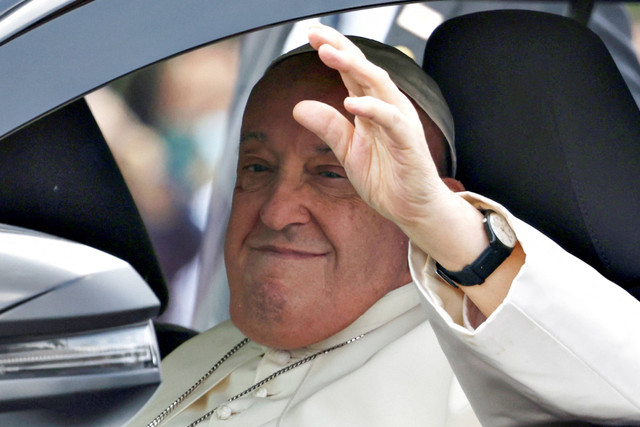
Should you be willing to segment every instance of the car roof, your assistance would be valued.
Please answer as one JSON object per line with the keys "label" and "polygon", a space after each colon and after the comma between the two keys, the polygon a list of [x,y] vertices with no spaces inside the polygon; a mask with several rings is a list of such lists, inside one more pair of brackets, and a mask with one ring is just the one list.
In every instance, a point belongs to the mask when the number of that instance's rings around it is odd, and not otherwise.
{"label": "car roof", "polygon": [[[306,17],[386,4],[409,3],[389,0],[326,0],[322,2],[301,2],[293,0],[236,0],[232,2],[212,2],[208,0],[192,0],[187,3],[170,0],[123,0],[101,1],[73,0],[0,0],[0,63],[2,67],[0,86],[0,139],[51,111],[75,99],[122,76],[156,62],[214,41],[249,31]],[[592,0],[574,0],[569,2],[576,16],[583,16],[593,5]]]}
{"label": "car roof", "polygon": [[[1,3],[6,13],[0,16],[0,63],[2,67],[0,86],[0,137],[3,137],[48,112],[122,76],[161,60],[214,41],[259,28],[309,16],[387,3],[392,1],[332,0],[321,2],[300,2],[288,0],[236,0],[232,2],[213,2],[206,0],[193,0],[187,3],[163,0],[67,1],[35,0],[20,2],[15,1]],[[22,8],[42,6],[42,14],[21,19],[18,13]]]}
{"label": "car roof", "polygon": [[0,16],[2,16],[9,12],[11,9],[19,5],[25,1],[23,0],[0,0]]}

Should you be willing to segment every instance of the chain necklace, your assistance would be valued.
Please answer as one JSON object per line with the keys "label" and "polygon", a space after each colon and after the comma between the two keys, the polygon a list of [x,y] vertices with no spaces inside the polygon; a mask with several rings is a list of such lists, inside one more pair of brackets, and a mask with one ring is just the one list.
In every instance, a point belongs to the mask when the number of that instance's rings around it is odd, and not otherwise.
{"label": "chain necklace", "polygon": [[[329,348],[319,351],[277,371],[227,400],[224,404],[219,405],[191,423],[187,427],[193,427],[209,418],[222,406],[238,399],[258,389],[270,381],[283,374],[320,356],[347,345],[360,339],[366,335],[362,334]],[[175,400],[164,410],[149,423],[146,427],[156,427],[163,420],[193,392],[228,359],[250,341],[246,337],[225,354],[218,362],[187,390]]]}
{"label": "chain necklace", "polygon": [[211,375],[229,358],[240,349],[249,342],[249,338],[245,338],[225,354],[218,362],[187,390],[175,400],[164,410],[149,423],[146,427],[155,427],[159,425],[161,421],[165,418],[179,405],[194,391]]}

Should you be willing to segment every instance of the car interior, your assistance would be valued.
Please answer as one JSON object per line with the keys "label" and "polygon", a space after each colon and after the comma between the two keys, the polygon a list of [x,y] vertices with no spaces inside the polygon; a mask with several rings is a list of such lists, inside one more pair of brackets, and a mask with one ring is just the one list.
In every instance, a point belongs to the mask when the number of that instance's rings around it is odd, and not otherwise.
{"label": "car interior", "polygon": [[[458,162],[457,177],[471,190],[496,200],[640,300],[640,230],[638,186],[640,172],[640,111],[604,43],[581,23],[591,10],[575,7],[575,19],[531,11],[503,10],[476,13],[447,20],[432,34],[426,46],[424,68],[440,86],[454,116]],[[97,248],[129,262],[144,279],[160,301],[160,313],[168,304],[168,290],[144,224],[109,148],[84,99],[80,98],[2,139],[0,146],[0,222],[46,233]],[[181,326],[156,322],[155,330],[162,357],[198,332]],[[64,198],[46,189],[64,186]]]}
{"label": "car interior", "polygon": [[471,190],[498,200],[519,217],[545,233],[568,251],[591,265],[606,277],[639,297],[640,275],[636,211],[640,213],[640,199],[635,197],[640,179],[640,112],[610,55],[600,39],[575,20],[531,11],[492,11],[458,17],[445,22],[430,38],[426,50],[424,68],[439,84],[455,118],[459,165],[458,178]]}
{"label": "car interior", "polygon": [[[5,201],[0,207],[0,222],[42,232],[74,241],[99,249],[129,262],[146,281],[160,301],[160,310],[164,309],[168,300],[167,288],[144,225],[120,171],[85,100],[81,98],[74,102],[4,139],[0,147],[0,158],[6,159],[0,171],[0,197]],[[197,332],[175,325],[156,322],[155,326],[161,355],[165,355]],[[45,190],[59,186],[65,197],[61,197],[55,192]],[[24,170],[37,170],[38,174],[25,174]]]}

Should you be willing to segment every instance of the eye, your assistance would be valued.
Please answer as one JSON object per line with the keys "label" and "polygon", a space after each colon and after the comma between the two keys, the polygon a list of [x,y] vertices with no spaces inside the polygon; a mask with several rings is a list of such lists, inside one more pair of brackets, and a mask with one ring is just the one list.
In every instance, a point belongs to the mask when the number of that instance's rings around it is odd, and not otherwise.
{"label": "eye", "polygon": [[270,169],[266,166],[262,164],[256,163],[245,166],[243,169],[249,172],[257,173],[261,172],[265,172],[269,170]]}
{"label": "eye", "polygon": [[322,163],[318,162],[319,164],[311,166],[307,172],[312,179],[308,182],[312,182],[315,189],[321,193],[334,197],[343,198],[351,198],[357,195],[347,176],[346,172],[343,167],[336,162],[330,162],[322,161]]}
{"label": "eye", "polygon": [[250,158],[248,159],[242,159],[240,165],[237,175],[236,186],[236,191],[256,191],[269,184],[273,175],[274,169],[271,164],[263,159]]}
{"label": "eye", "polygon": [[338,165],[328,164],[323,164],[317,166],[313,168],[314,172],[317,176],[321,178],[325,178],[330,180],[343,179],[347,178],[344,168]]}
{"label": "eye", "polygon": [[332,171],[323,171],[318,174],[321,176],[327,178],[335,179],[338,178],[344,178],[344,176]]}

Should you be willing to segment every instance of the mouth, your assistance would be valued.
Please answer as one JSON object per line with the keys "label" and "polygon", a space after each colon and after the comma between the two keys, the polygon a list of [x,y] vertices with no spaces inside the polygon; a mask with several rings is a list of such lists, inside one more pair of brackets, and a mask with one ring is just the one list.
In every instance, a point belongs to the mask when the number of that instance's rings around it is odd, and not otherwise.
{"label": "mouth", "polygon": [[322,252],[316,252],[272,245],[263,245],[252,248],[256,251],[264,255],[269,256],[286,259],[298,259],[302,260],[307,259],[315,259],[320,258],[326,256],[326,253]]}

